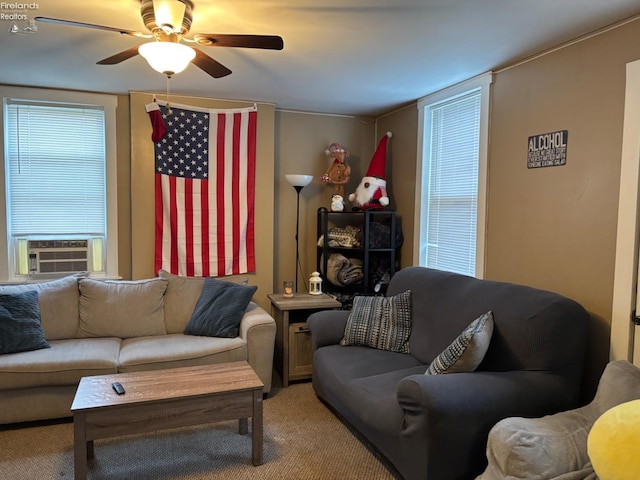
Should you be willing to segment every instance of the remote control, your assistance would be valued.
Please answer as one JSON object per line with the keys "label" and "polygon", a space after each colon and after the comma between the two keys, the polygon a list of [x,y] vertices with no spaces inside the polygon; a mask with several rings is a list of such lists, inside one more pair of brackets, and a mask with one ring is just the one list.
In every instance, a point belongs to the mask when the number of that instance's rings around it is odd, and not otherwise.
{"label": "remote control", "polygon": [[118,395],[122,395],[125,394],[125,390],[123,386],[118,382],[111,383],[114,390]]}

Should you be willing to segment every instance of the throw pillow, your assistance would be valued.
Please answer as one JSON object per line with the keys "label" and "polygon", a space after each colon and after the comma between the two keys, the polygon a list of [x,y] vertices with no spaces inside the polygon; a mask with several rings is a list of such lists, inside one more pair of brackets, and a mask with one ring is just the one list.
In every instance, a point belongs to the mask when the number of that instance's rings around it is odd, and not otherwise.
{"label": "throw pillow", "polygon": [[409,339],[412,327],[411,300],[411,291],[409,290],[391,297],[371,296],[356,296],[353,301],[353,307],[348,317],[343,338],[340,343],[344,346],[351,345],[358,345],[402,353],[409,353]]}
{"label": "throw pillow", "polygon": [[134,281],[119,280],[115,281],[102,281],[85,278],[79,280],[80,296],[79,315],[80,319],[78,337],[82,338],[91,337],[112,337],[127,338],[145,336],[162,335],[166,334],[164,319],[164,296],[167,286],[167,280],[158,278]]}
{"label": "throw pillow", "polygon": [[204,281],[201,293],[191,317],[184,330],[184,334],[201,336],[234,338],[239,335],[239,326],[246,309],[258,287],[254,286],[244,285],[208,277]]}
{"label": "throw pillow", "polygon": [[0,354],[13,353],[36,350],[51,347],[46,340],[41,325],[37,291],[33,290],[12,294],[0,294]]}
{"label": "throw pillow", "polygon": [[492,312],[489,311],[476,319],[439,355],[432,361],[425,373],[433,375],[448,373],[471,372],[475,370],[483,360],[490,343],[494,325]]}
{"label": "throw pillow", "polygon": [[596,473],[600,479],[637,480],[640,470],[640,459],[638,455],[638,443],[640,439],[640,400],[633,400],[616,406],[602,414],[594,423],[588,435],[587,444],[588,456]]}

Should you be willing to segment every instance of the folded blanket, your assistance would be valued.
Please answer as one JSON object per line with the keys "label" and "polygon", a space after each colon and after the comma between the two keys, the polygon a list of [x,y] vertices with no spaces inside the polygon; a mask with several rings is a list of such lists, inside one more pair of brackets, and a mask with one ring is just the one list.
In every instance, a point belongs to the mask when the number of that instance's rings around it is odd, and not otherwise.
{"label": "folded blanket", "polygon": [[329,257],[327,261],[327,270],[326,274],[327,278],[333,285],[338,286],[343,286],[338,278],[340,271],[344,268],[349,265],[348,259],[342,255],[337,253],[332,253]]}
{"label": "folded blanket", "polygon": [[327,263],[327,279],[336,286],[345,286],[362,281],[364,277],[361,260],[357,259],[349,259],[338,253],[334,253],[329,256]]}
{"label": "folded blanket", "polygon": [[349,259],[349,264],[345,267],[341,269],[338,275],[338,279],[342,285],[349,285],[354,283],[358,283],[362,281],[364,277],[362,265],[362,261],[358,259]]}

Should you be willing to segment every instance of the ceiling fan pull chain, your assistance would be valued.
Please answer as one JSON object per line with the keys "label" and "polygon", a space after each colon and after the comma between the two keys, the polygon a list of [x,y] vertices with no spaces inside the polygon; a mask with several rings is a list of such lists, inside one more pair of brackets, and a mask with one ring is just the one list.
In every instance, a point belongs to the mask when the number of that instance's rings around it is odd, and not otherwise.
{"label": "ceiling fan pull chain", "polygon": [[171,76],[167,74],[166,78],[167,78],[166,84],[167,98],[167,103],[166,105],[168,114],[171,116],[172,112],[170,104],[170,82]]}

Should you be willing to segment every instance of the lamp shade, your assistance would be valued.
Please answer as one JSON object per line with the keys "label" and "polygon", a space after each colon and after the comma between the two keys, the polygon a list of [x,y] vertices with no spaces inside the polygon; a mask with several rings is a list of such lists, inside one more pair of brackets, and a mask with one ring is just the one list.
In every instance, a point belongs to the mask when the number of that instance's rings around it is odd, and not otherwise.
{"label": "lamp shade", "polygon": [[191,48],[182,44],[173,42],[163,42],[155,41],[141,45],[138,51],[147,61],[153,69],[163,74],[170,75],[182,72],[188,65],[195,56],[195,51]]}
{"label": "lamp shade", "polygon": [[313,177],[312,175],[296,174],[286,174],[285,177],[289,184],[295,187],[304,187],[308,185],[312,181]]}
{"label": "lamp shade", "polygon": [[153,8],[156,25],[160,27],[167,26],[171,26],[174,30],[179,31],[185,14],[186,4],[180,1],[174,0],[153,0]]}

